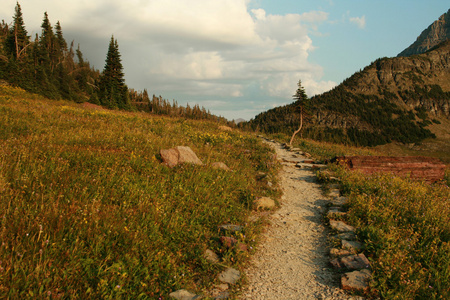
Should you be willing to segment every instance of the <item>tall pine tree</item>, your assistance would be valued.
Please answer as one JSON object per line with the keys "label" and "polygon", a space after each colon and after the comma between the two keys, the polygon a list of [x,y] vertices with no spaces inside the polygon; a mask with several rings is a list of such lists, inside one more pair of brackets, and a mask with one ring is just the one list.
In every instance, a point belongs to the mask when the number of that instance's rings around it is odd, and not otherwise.
{"label": "tall pine tree", "polygon": [[295,101],[295,104],[294,102],[296,108],[299,112],[300,122],[299,127],[293,134],[290,140],[289,145],[292,145],[292,143],[296,134],[300,132],[302,130],[304,118],[308,115],[309,104],[310,100],[306,94],[304,87],[302,85],[301,80],[299,80],[297,86],[298,84],[298,88],[295,95],[293,95],[293,97]]}
{"label": "tall pine tree", "polygon": [[16,59],[20,59],[27,46],[30,44],[30,39],[26,31],[20,4],[17,2],[15,9],[15,14],[13,18],[13,24],[10,29],[6,43],[6,47],[8,52]]}
{"label": "tall pine tree", "polygon": [[107,55],[106,62],[99,84],[99,96],[101,104],[110,108],[129,109],[130,107],[128,93],[128,89],[125,83],[122,63],[121,62],[121,57],[118,46],[117,39],[116,41],[112,35],[110,42]]}

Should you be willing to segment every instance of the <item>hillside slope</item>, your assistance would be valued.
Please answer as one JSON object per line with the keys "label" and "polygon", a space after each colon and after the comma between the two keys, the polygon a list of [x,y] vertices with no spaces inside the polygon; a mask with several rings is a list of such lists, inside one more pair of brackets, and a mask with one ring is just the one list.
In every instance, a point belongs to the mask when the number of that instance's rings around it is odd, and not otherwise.
{"label": "hillside slope", "polygon": [[[446,42],[423,54],[409,57],[387,58],[379,59],[360,71],[356,73],[332,90],[311,99],[312,104],[310,109],[311,117],[305,129],[303,135],[314,139],[355,144],[366,146],[385,144],[394,141],[405,143],[418,143],[427,138],[438,136],[448,138],[450,133],[447,129],[450,118],[450,42]],[[298,126],[299,119],[292,104],[267,111],[257,116],[247,124],[253,128],[270,133],[283,132],[289,134]]]}
{"label": "hillside slope", "polygon": [[[250,248],[255,246],[261,223],[247,221],[256,196],[278,196],[275,174],[276,164],[273,160],[273,152],[251,135],[235,131],[222,131],[216,122],[197,121],[112,110],[65,101],[54,101],[8,86],[0,86],[0,240],[0,299],[148,299],[169,298],[169,293],[182,288],[201,294],[217,282],[217,275],[227,266],[240,267],[250,256],[233,247],[227,248],[220,243],[220,236],[229,234],[218,231],[218,226],[225,223],[245,225],[240,233],[235,235],[236,240]],[[204,165],[183,165],[169,168],[160,161],[160,150],[186,145],[192,148]],[[220,255],[220,265],[211,264],[203,257],[207,248]],[[224,162],[232,171],[212,168],[214,162]]]}

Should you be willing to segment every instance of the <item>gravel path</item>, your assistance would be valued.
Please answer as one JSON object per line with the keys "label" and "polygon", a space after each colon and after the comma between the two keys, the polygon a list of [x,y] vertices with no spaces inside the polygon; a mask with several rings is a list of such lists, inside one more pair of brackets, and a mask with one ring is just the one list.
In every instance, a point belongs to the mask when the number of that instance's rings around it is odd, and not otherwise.
{"label": "gravel path", "polygon": [[284,195],[281,200],[281,208],[270,216],[270,225],[263,236],[263,240],[252,260],[252,264],[246,272],[249,284],[242,292],[240,299],[328,299],[356,299],[344,293],[339,287],[339,276],[330,268],[328,255],[329,247],[327,240],[328,229],[322,222],[322,215],[328,200],[322,195],[320,187],[316,182],[315,172],[309,169],[295,167],[296,163],[307,158],[281,148],[280,144],[270,143],[276,150],[278,159],[283,163],[280,180]]}

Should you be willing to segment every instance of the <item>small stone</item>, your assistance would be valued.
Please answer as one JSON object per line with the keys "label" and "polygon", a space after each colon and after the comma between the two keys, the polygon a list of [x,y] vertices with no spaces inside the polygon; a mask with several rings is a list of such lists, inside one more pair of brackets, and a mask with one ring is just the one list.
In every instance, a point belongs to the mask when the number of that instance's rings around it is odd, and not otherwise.
{"label": "small stone", "polygon": [[235,246],[237,244],[237,240],[235,238],[231,237],[221,236],[220,239],[221,243],[227,248],[231,248]]}
{"label": "small stone", "polygon": [[334,236],[334,238],[338,239],[343,240],[351,241],[356,240],[356,236],[354,232],[343,232],[345,233],[341,233]]}
{"label": "small stone", "polygon": [[237,270],[232,268],[228,268],[219,275],[219,280],[222,282],[230,284],[234,284],[239,280],[240,276],[240,272]]}
{"label": "small stone", "polygon": [[347,224],[341,221],[330,220],[330,224],[331,228],[340,232],[354,232],[355,230],[355,228],[354,227]]}
{"label": "small stone", "polygon": [[215,162],[211,164],[211,167],[214,169],[221,169],[227,171],[231,171],[231,170],[225,163],[221,162]]}
{"label": "small stone", "polygon": [[230,292],[228,291],[224,291],[220,293],[213,299],[229,299],[230,296]]}
{"label": "small stone", "polygon": [[353,253],[347,250],[342,249],[332,248],[330,251],[330,256],[333,257],[347,256],[353,254]]}
{"label": "small stone", "polygon": [[176,291],[169,294],[169,296],[175,299],[180,300],[189,300],[200,299],[201,297],[201,296],[191,293],[188,291],[184,289],[182,289],[177,291]]}
{"label": "small stone", "polygon": [[339,197],[340,195],[340,190],[338,189],[331,189],[328,194],[329,197]]}
{"label": "small stone", "polygon": [[226,232],[233,232],[233,233],[242,231],[243,230],[243,226],[231,224],[225,224],[218,226],[219,230]]}
{"label": "small stone", "polygon": [[229,288],[228,284],[222,283],[223,284],[216,285],[216,288],[222,291],[224,291],[228,289]]}
{"label": "small stone", "polygon": [[356,251],[356,252],[361,250],[364,249],[364,245],[361,243],[356,241],[342,240],[342,247],[351,251]]}
{"label": "small stone", "polygon": [[257,210],[260,209],[264,209],[262,210],[268,209],[270,209],[269,210],[274,208],[276,204],[275,205],[275,201],[270,198],[266,197],[261,197],[255,201],[255,205]]}
{"label": "small stone", "polygon": [[331,184],[327,187],[330,189],[339,189],[340,188],[340,184],[336,183],[332,184]]}
{"label": "small stone", "polygon": [[369,284],[368,283],[371,277],[371,272],[366,269],[362,269],[364,270],[345,273],[341,278],[341,285],[342,289],[352,291],[365,291],[369,288]]}
{"label": "small stone", "polygon": [[361,254],[349,256],[341,258],[340,261],[344,267],[350,270],[367,269],[371,268],[370,267],[370,263],[363,253],[359,253]]}
{"label": "small stone", "polygon": [[343,268],[343,266],[339,258],[334,258],[336,259],[332,259],[330,262],[330,263],[334,268],[339,269]]}
{"label": "small stone", "polygon": [[346,197],[335,197],[335,198],[331,200],[332,205],[335,206],[336,206],[340,207],[346,205],[348,202],[348,198]]}
{"label": "small stone", "polygon": [[242,243],[238,243],[238,246],[237,247],[239,251],[246,252],[248,251],[248,248],[246,244]]}
{"label": "small stone", "polygon": [[337,209],[330,209],[327,214],[327,216],[330,220],[331,219],[339,217],[342,217],[346,215],[348,213],[344,212],[343,212]]}
{"label": "small stone", "polygon": [[207,261],[211,263],[219,263],[219,258],[217,254],[211,250],[207,249],[204,254],[204,256]]}
{"label": "small stone", "polygon": [[224,125],[220,126],[219,125],[219,129],[223,131],[232,131],[232,128],[228,126],[222,126]]}

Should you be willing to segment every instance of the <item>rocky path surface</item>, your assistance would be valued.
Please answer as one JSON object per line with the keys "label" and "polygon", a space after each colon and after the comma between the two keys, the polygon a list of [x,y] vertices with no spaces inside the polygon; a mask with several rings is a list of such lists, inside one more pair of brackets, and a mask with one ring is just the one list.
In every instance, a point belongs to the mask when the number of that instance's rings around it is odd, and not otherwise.
{"label": "rocky path surface", "polygon": [[315,171],[308,168],[299,168],[295,165],[307,158],[282,148],[280,144],[270,143],[276,150],[278,159],[283,163],[280,180],[283,191],[283,196],[281,200],[281,208],[269,217],[271,224],[265,233],[261,245],[254,257],[251,266],[246,272],[249,283],[246,289],[242,291],[240,299],[250,299],[255,300],[264,299],[357,299],[344,293],[339,287],[339,275],[333,272],[329,263],[329,247],[327,238],[329,230],[323,223],[323,215],[328,199],[321,193],[320,185],[316,183]]}

